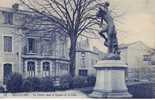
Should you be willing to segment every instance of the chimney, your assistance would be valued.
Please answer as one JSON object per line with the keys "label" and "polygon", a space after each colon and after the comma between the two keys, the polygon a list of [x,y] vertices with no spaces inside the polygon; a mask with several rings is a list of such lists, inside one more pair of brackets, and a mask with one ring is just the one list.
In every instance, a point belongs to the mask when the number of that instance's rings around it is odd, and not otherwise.
{"label": "chimney", "polygon": [[12,5],[12,8],[17,11],[19,9],[19,5],[20,4],[16,3]]}

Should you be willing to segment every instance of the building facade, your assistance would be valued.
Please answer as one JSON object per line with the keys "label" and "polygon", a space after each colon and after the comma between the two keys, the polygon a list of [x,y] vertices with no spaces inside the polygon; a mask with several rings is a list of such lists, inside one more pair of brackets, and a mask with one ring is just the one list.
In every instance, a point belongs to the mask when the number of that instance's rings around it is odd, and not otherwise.
{"label": "building facade", "polygon": [[152,81],[155,81],[155,49],[153,52],[147,55],[144,55],[144,62],[147,66],[148,64],[147,69],[145,69],[143,76],[144,78]]}
{"label": "building facade", "polygon": [[142,42],[140,41],[135,42],[130,44],[121,44],[119,47],[121,51],[121,60],[125,62],[127,65],[128,63],[128,79],[131,80],[141,79],[142,74],[141,76],[141,74],[143,69],[145,69],[149,68],[149,62],[148,64],[145,60],[146,58],[146,55],[148,55],[153,52],[153,49],[152,49],[147,46]]}
{"label": "building facade", "polygon": [[83,40],[79,42],[78,42],[77,46],[76,61],[76,75],[83,76],[92,75],[96,75],[96,70],[94,69],[94,65],[96,64],[99,59],[99,55],[97,51],[96,53],[95,50],[91,49],[90,44],[88,39],[84,40]]}
{"label": "building facade", "polygon": [[58,76],[66,74],[68,74],[69,70],[69,60],[67,50],[69,50],[65,47],[67,47],[67,37],[56,33],[49,34],[37,34],[33,33],[27,35],[25,40],[22,54],[23,66],[24,77],[39,77],[54,76]]}
{"label": "building facade", "polygon": [[54,76],[58,76],[66,74],[68,74],[69,70],[69,65],[68,48],[68,38],[65,34],[53,33],[43,33],[36,31],[31,31],[23,30],[22,26],[26,17],[24,16],[29,15],[33,14],[32,13],[27,11],[15,9],[16,8],[0,8],[0,60],[0,84],[5,84],[7,79],[8,79],[11,74],[16,72],[22,74],[25,78],[28,77],[39,77]]}

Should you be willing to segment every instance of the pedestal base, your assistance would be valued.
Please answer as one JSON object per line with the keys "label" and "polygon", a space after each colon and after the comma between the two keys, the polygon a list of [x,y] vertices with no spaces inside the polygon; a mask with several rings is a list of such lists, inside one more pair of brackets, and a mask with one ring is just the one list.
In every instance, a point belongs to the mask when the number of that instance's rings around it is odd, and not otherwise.
{"label": "pedestal base", "polygon": [[110,92],[105,92],[94,90],[90,95],[89,93],[89,97],[94,98],[130,98],[133,96],[127,92],[129,91],[124,91]]}
{"label": "pedestal base", "polygon": [[128,94],[128,89],[125,82],[125,73],[127,69],[127,65],[121,61],[119,60],[105,60],[101,61],[97,62],[98,63],[94,66],[96,70],[97,75],[96,76],[96,83],[92,93],[88,96],[90,97],[95,98],[131,98],[132,96],[129,92]]}

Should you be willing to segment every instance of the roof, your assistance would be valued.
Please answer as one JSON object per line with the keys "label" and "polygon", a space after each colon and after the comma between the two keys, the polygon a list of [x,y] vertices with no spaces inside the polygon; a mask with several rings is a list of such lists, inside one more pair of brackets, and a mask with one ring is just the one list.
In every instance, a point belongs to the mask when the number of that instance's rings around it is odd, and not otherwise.
{"label": "roof", "polygon": [[120,44],[119,47],[119,49],[127,49],[129,45],[130,44]]}
{"label": "roof", "polygon": [[[49,17],[45,17],[45,16],[34,11],[28,10],[19,9],[18,7],[18,9],[11,7],[13,8],[0,7],[0,12],[9,12],[14,14],[26,16],[27,18],[27,14],[29,17],[29,14],[31,18],[36,19],[36,20],[37,21],[33,20],[34,23],[38,21],[38,19],[42,19],[39,21],[45,22],[52,22],[53,20],[51,19],[57,20],[55,21],[63,22],[63,20],[51,15],[50,14],[50,19]],[[32,28],[34,34],[35,31],[39,32],[38,31],[40,30],[35,30],[35,25],[34,27],[35,24],[33,24],[33,29],[30,24],[32,24],[32,22],[29,22],[26,27],[26,25],[25,26],[21,25],[18,25],[18,27],[23,29],[24,31],[29,29]],[[61,30],[59,27],[59,30],[57,28],[57,31],[59,31],[58,33],[60,33],[62,35],[61,33],[65,33],[66,32],[59,32],[62,31],[63,31],[62,27]],[[64,35],[68,36],[69,35],[63,34]],[[27,27],[28,25],[31,27]],[[46,25],[48,23],[44,24]],[[37,27],[38,29],[38,27],[36,24]],[[41,27],[43,26],[38,26]],[[49,30],[48,32],[50,32]]]}
{"label": "roof", "polygon": [[34,14],[34,12],[33,11],[23,10],[20,9],[16,10],[13,8],[0,7],[0,11],[4,11],[11,12],[16,13],[14,12],[21,14]]}
{"label": "roof", "polygon": [[137,41],[132,43],[126,44],[121,44],[119,45],[119,49],[126,49],[130,46],[137,44],[141,44],[145,46],[145,47],[153,50],[153,49],[148,46],[141,41]]}
{"label": "roof", "polygon": [[86,50],[90,50],[90,44],[88,39],[84,39],[86,40],[81,40],[77,42],[77,49],[81,50],[82,49]]}
{"label": "roof", "polygon": [[81,50],[83,49],[79,50],[76,50],[76,52],[85,52],[93,54],[98,55],[98,53],[94,51],[86,50]]}
{"label": "roof", "polygon": [[77,51],[75,52],[87,52],[95,54],[99,54],[93,49],[92,49],[88,39],[84,39],[86,40],[81,40],[77,42]]}
{"label": "roof", "polygon": [[142,44],[144,43],[141,41],[137,41],[132,43],[126,44],[120,44],[119,47],[121,49],[127,48],[132,45],[139,43],[143,43]]}

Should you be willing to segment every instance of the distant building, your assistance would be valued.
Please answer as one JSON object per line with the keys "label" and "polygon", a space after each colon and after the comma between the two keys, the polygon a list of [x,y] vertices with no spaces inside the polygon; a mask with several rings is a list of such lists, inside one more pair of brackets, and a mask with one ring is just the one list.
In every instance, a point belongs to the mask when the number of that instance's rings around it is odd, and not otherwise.
{"label": "distant building", "polygon": [[155,49],[153,52],[147,55],[144,55],[144,61],[146,65],[147,63],[147,68],[149,69],[145,70],[148,72],[144,74],[146,75],[144,76],[148,75],[150,76],[145,78],[152,80],[153,81],[155,81]]}
{"label": "distant building", "polygon": [[77,46],[76,61],[76,75],[83,76],[91,75],[95,75],[96,73],[95,68],[94,70],[94,65],[96,64],[99,59],[99,54],[92,49],[91,50],[90,44],[88,40],[88,39],[84,40],[83,40],[79,42],[78,42]]}
{"label": "distant building", "polygon": [[97,53],[98,53],[99,57],[99,60],[102,60],[106,55],[106,53],[102,51],[95,47],[93,47],[93,51]]}
{"label": "distant building", "polygon": [[155,65],[155,50],[154,52],[151,56],[151,64],[154,65]]}
{"label": "distant building", "polygon": [[135,42],[130,44],[123,44],[119,45],[119,47],[121,51],[120,57],[121,55],[121,60],[124,61],[127,65],[128,63],[128,78],[130,79],[140,77],[139,75],[140,71],[140,69],[145,68],[149,67],[148,66],[148,63],[145,61],[144,60],[148,58],[146,58],[147,56],[145,55],[148,55],[153,52],[153,49],[152,49],[147,46],[142,42],[140,41]]}

